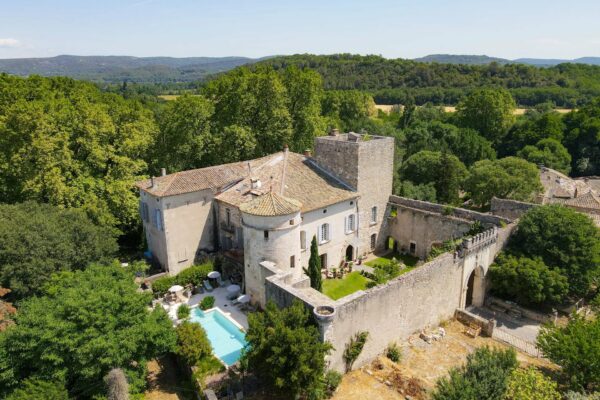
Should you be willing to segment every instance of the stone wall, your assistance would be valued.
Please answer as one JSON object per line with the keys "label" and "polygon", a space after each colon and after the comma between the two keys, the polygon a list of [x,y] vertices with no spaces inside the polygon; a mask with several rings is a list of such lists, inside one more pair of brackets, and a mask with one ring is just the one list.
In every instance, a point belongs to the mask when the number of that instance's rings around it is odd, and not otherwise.
{"label": "stone wall", "polygon": [[[428,211],[401,206],[397,206],[397,216],[388,218],[388,236],[392,237],[398,244],[398,251],[405,253],[410,253],[422,259],[426,259],[434,244],[441,244],[448,240],[460,238],[468,232],[473,222],[467,220],[451,216],[447,216]],[[409,251],[411,243],[415,244],[416,248],[414,252]]]}
{"label": "stone wall", "polygon": [[494,197],[491,201],[491,208],[490,210],[492,214],[512,220],[518,219],[519,218],[530,209],[537,206],[536,204],[517,201],[516,200],[502,199]]}
{"label": "stone wall", "polygon": [[487,214],[460,208],[456,208],[435,203],[410,199],[393,195],[389,197],[390,207],[401,206],[422,210],[472,221],[479,221],[484,224],[497,225],[510,222],[509,219],[499,216]]}

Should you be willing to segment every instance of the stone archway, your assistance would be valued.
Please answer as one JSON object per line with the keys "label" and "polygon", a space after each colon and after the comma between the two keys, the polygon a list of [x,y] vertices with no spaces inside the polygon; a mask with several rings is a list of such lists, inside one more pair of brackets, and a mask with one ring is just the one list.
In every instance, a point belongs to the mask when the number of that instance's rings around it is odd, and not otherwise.
{"label": "stone archway", "polygon": [[477,266],[471,273],[467,281],[466,287],[465,300],[464,304],[466,308],[470,306],[476,306],[478,307],[483,306],[485,298],[485,275],[484,270],[482,266]]}
{"label": "stone archway", "polygon": [[354,248],[352,245],[348,245],[345,252],[345,259],[346,261],[350,261],[354,260]]}

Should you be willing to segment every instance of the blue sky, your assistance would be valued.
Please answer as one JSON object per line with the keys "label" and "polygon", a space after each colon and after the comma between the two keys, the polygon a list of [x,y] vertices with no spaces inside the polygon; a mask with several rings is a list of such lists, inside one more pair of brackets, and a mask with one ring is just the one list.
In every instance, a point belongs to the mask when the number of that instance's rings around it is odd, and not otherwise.
{"label": "blue sky", "polygon": [[0,58],[52,56],[62,54],[95,55],[172,56],[224,56],[231,55],[255,57],[278,54],[310,53],[325,54],[344,52],[364,54],[378,54],[391,58],[412,58],[434,53],[483,54],[509,58],[527,57],[570,58],[585,56],[600,56],[600,0],[543,1],[533,0],[500,0],[408,1],[375,0],[369,1],[311,0],[109,0],[0,0]]}

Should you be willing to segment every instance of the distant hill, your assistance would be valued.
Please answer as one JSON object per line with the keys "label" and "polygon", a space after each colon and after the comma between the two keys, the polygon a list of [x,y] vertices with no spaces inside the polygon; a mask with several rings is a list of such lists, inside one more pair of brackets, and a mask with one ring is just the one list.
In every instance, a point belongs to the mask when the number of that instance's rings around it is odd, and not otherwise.
{"label": "distant hill", "polygon": [[439,54],[434,54],[432,55],[428,55],[424,57],[414,59],[414,61],[421,62],[433,62],[451,64],[481,65],[485,65],[492,62],[496,62],[500,64],[504,64],[511,63],[511,60],[501,58],[491,57],[484,55],[461,55]]}
{"label": "distant hill", "polygon": [[46,76],[68,76],[73,78],[110,83],[119,83],[125,81],[140,83],[157,83],[188,82],[201,79],[210,74],[226,71],[245,64],[253,63],[262,59],[256,59],[241,57],[195,57],[183,58],[161,57],[105,56],[83,56],[61,55],[56,57],[42,58],[0,59],[0,71],[16,75],[25,76],[35,74]]}
{"label": "distant hill", "polygon": [[441,54],[434,54],[414,59],[414,61],[431,63],[432,62],[450,64],[479,65],[485,65],[494,62],[501,64],[509,64],[514,63],[521,64],[525,64],[543,67],[553,66],[566,63],[596,65],[600,65],[600,57],[585,57],[574,59],[549,59],[527,58],[521,58],[512,60],[482,55],[463,55]]}

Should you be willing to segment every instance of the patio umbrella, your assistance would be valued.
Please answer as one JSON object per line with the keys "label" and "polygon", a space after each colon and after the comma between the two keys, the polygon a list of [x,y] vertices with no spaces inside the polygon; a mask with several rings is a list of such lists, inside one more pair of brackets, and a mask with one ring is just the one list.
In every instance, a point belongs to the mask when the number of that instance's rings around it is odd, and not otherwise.
{"label": "patio umbrella", "polygon": [[213,279],[217,279],[222,275],[217,271],[212,271],[207,274],[208,278]]}
{"label": "patio umbrella", "polygon": [[181,285],[175,285],[169,288],[169,292],[174,293],[181,291],[184,289]]}

